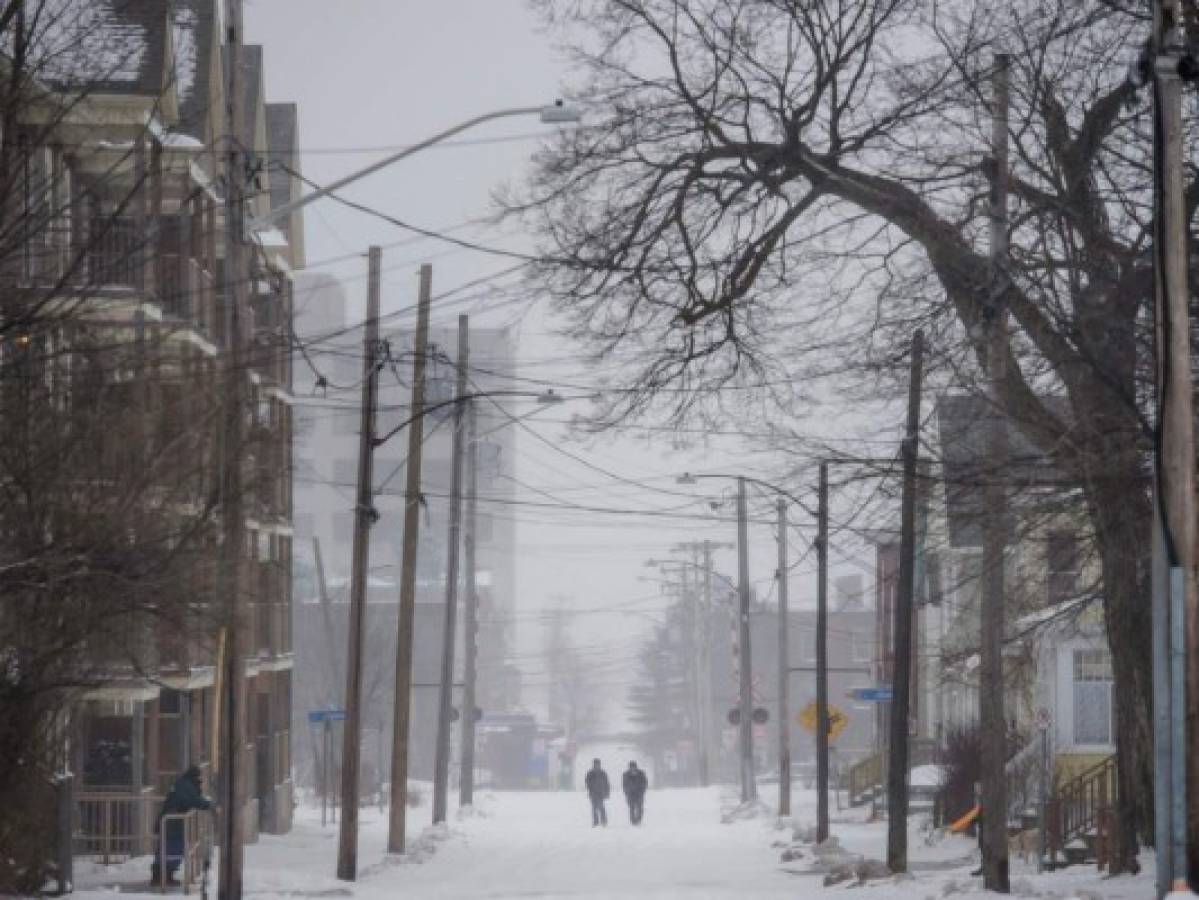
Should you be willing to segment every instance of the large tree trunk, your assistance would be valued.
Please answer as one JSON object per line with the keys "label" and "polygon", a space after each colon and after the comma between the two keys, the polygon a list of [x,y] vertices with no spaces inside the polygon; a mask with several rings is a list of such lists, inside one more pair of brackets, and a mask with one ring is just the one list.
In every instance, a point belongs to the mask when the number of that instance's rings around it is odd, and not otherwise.
{"label": "large tree trunk", "polygon": [[1106,627],[1113,664],[1118,788],[1116,855],[1111,868],[1112,875],[1137,870],[1138,833],[1147,844],[1153,841],[1154,811],[1151,650],[1150,582],[1150,541],[1152,509],[1136,460],[1120,469],[1104,465],[1103,477],[1089,482],[1087,493],[1091,519],[1096,529],[1096,546],[1101,566]]}

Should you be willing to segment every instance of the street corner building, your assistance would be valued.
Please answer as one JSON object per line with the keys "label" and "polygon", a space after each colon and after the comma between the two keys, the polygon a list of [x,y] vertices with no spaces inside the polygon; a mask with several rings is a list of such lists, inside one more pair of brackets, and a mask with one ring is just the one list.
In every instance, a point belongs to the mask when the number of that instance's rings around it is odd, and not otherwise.
{"label": "street corner building", "polygon": [[[219,783],[221,620],[221,468],[228,311],[223,278],[225,234],[221,148],[226,145],[219,0],[32,0],[2,49],[4,74],[21,89],[7,94],[0,173],[5,219],[0,245],[0,401],[5,422],[0,467],[4,511],[0,518],[0,718],[4,735],[47,734],[36,776],[45,808],[56,811],[53,832],[60,871],[82,856],[104,865],[151,854],[161,800],[179,774],[196,765],[210,795]],[[251,264],[243,304],[241,498],[245,519],[237,592],[245,661],[244,831],[247,837],[290,830],[294,800],[291,776],[292,610],[292,272],[304,265],[303,220],[297,214],[244,236]],[[256,219],[300,195],[296,105],[266,102],[264,54],[252,45],[242,52],[242,133],[249,157],[246,217]],[[18,791],[11,772],[0,793]]]}

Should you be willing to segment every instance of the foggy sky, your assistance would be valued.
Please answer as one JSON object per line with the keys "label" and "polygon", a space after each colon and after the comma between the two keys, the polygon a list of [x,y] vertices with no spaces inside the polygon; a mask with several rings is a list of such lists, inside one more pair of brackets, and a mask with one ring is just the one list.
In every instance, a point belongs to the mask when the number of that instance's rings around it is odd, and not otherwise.
{"label": "foggy sky", "polygon": [[[247,41],[265,46],[267,100],[298,102],[303,172],[324,184],[387,154],[383,149],[413,143],[483,111],[552,101],[569,72],[521,0],[246,0]],[[540,610],[560,602],[580,611],[620,605],[634,613],[581,613],[572,619],[575,641],[600,652],[633,645],[667,601],[643,561],[649,556],[664,557],[677,542],[707,539],[730,542],[736,537],[733,524],[519,507],[510,510],[517,527],[517,650],[532,682],[539,682]],[[492,192],[506,182],[522,178],[543,126],[531,117],[488,124],[463,135],[466,143],[423,152],[342,192],[414,225],[444,230],[492,213]],[[384,245],[383,314],[414,303],[417,265],[432,261],[435,294],[511,266],[513,261],[428,240],[415,243],[410,233],[327,200],[310,207],[305,220],[309,266],[335,274],[345,282],[353,318],[362,316],[365,258],[327,264],[326,260],[364,252],[371,243]],[[538,433],[599,467],[660,489],[720,496],[721,484],[703,481],[702,488],[679,488],[673,478],[683,471],[751,472],[767,476],[777,461],[716,440],[708,448],[672,454],[664,435],[654,447],[630,438],[568,443],[563,422],[582,406],[563,404],[527,421]],[[519,500],[637,509],[681,507],[686,499],[617,482],[521,433],[512,475],[524,483]],[[484,300],[440,318],[447,323],[461,311],[472,314],[472,326],[516,325],[522,375],[584,386],[595,382],[594,374],[576,362],[579,351],[554,335],[547,311],[530,301],[487,313]],[[761,596],[771,595],[776,552],[771,528],[757,525],[751,531],[751,575]],[[489,246],[529,249],[525,236],[478,225],[452,233]],[[611,700],[609,712],[619,718],[629,675],[617,665],[596,671]],[[797,604],[813,594],[810,563],[795,570],[791,594]],[[717,556],[722,572],[735,575],[735,557],[727,550]],[[756,509],[767,510],[770,503],[755,499]],[[686,510],[704,512],[705,503]]]}

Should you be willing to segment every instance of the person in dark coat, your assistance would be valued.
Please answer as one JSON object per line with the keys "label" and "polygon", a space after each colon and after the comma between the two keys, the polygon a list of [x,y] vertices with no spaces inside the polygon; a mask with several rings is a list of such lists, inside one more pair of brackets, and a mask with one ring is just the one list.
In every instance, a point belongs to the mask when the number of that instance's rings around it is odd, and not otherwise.
{"label": "person in dark coat", "polygon": [[[155,857],[151,871],[151,882],[158,883],[161,875],[163,862],[161,858],[163,841],[158,837],[162,828],[164,816],[185,813],[195,810],[210,810],[213,802],[203,794],[202,777],[199,768],[191,766],[176,779],[164,801],[155,828]],[[173,820],[166,824],[165,841],[167,884],[178,884],[174,876],[182,861],[184,850],[184,838],[183,821]]]}
{"label": "person in dark coat", "polygon": [[591,769],[586,773],[585,784],[590,800],[594,827],[601,824],[606,827],[607,819],[604,803],[610,794],[610,784],[607,774],[602,768],[600,759],[595,758]]}
{"label": "person in dark coat", "polygon": [[635,761],[630,761],[628,768],[623,774],[622,781],[622,786],[629,808],[630,822],[638,826],[642,821],[644,796],[648,785],[647,778],[644,771],[639,769]]}

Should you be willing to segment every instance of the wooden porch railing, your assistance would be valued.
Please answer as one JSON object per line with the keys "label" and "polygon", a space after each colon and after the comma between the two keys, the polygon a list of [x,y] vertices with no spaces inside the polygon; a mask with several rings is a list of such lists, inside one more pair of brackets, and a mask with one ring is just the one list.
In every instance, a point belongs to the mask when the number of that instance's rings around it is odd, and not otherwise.
{"label": "wooden porch railing", "polygon": [[125,792],[80,792],[75,797],[75,819],[72,830],[75,856],[92,856],[99,862],[106,865],[151,853],[155,817],[162,798],[148,789],[140,794]]}
{"label": "wooden porch railing", "polygon": [[1047,847],[1050,865],[1056,865],[1058,854],[1063,854],[1072,841],[1094,839],[1097,859],[1100,869],[1106,868],[1113,851],[1112,843],[1114,806],[1117,796],[1117,779],[1115,757],[1111,756],[1065,783],[1051,795],[1047,811]]}

